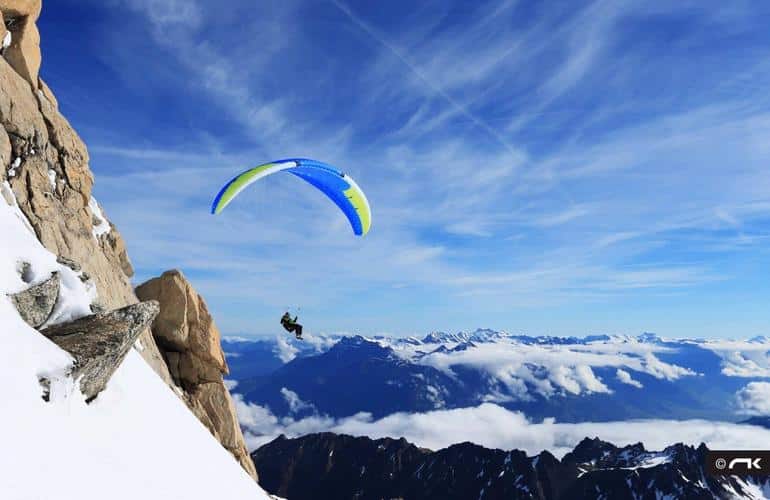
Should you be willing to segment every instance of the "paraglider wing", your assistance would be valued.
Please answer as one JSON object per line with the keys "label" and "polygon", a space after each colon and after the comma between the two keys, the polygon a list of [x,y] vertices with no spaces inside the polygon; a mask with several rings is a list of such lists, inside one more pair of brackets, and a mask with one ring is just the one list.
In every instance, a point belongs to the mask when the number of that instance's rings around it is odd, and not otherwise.
{"label": "paraglider wing", "polygon": [[351,177],[326,164],[312,160],[297,160],[298,166],[287,171],[306,181],[324,193],[339,207],[349,220],[356,235],[364,235],[369,231],[371,224],[371,217],[369,204],[363,192]]}
{"label": "paraglider wing", "polygon": [[264,177],[280,171],[295,167],[297,163],[287,161],[264,164],[241,173],[226,184],[217,195],[212,205],[211,214],[218,214],[227,207],[238,194],[251,184]]}
{"label": "paraglider wing", "polygon": [[371,227],[371,212],[366,196],[352,178],[339,170],[327,164],[309,159],[288,159],[262,165],[246,171],[236,177],[223,187],[215,199],[212,208],[212,214],[219,214],[241,191],[254,182],[269,175],[279,172],[285,171],[301,178],[321,191],[335,203],[347,217],[356,235],[365,235]]}

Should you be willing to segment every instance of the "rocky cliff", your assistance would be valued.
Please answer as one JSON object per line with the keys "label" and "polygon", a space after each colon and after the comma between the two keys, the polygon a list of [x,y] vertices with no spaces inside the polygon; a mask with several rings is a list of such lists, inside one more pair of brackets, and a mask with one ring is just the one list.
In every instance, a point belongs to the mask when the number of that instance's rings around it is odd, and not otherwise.
{"label": "rocky cliff", "polygon": [[[11,40],[0,61],[0,159],[3,167],[0,171],[0,181],[5,201],[11,203],[13,196],[43,245],[52,252],[83,272],[98,290],[98,301],[94,306],[94,310],[119,308],[137,302],[130,281],[133,272],[122,237],[106,218],[92,193],[94,179],[89,167],[89,156],[85,145],[58,109],[57,102],[48,88],[38,77],[40,62],[39,37],[34,23],[40,12],[41,0],[0,0],[0,9]],[[145,348],[141,354],[158,374],[169,383],[171,378],[150,333],[146,330],[140,338]]]}
{"label": "rocky cliff", "polygon": [[[35,23],[41,11],[41,0],[0,0],[0,137],[0,192],[5,203],[19,209],[42,245],[59,258],[59,262],[71,269],[96,292],[91,308],[93,314],[123,308],[138,302],[130,280],[134,273],[123,239],[92,194],[94,179],[90,169],[88,151],[84,143],[59,111],[55,96],[39,76],[41,57],[39,45],[40,37]],[[202,301],[198,298],[196,303],[163,302],[159,316],[172,323],[180,313],[194,330],[179,344],[167,343],[164,358],[150,330],[146,329],[139,335],[137,345],[143,358],[168,385],[183,387],[178,392],[192,410],[252,476],[256,477],[253,465],[248,457],[229,395],[222,382],[221,374],[227,370],[219,345],[219,337]],[[92,398],[103,387],[101,377],[98,384],[87,391]],[[74,340],[73,331],[66,331],[67,342]],[[170,373],[165,358],[172,362],[174,376]],[[37,310],[36,315],[44,316],[52,311]],[[60,332],[50,332],[52,338],[65,336]],[[48,285],[38,293],[59,288]],[[200,314],[195,318],[185,318],[193,312]],[[84,327],[76,325],[81,336]],[[27,323],[36,323],[34,316]]]}
{"label": "rocky cliff", "polygon": [[249,456],[237,418],[233,402],[223,380],[223,375],[229,372],[222,349],[220,334],[202,297],[198,294],[180,271],[172,270],[141,285],[135,290],[140,300],[149,301],[154,300],[160,302],[160,313],[153,322],[152,332],[167,362],[173,380],[181,390],[183,397],[193,412],[218,440],[234,455],[249,474],[256,478],[255,466]]}

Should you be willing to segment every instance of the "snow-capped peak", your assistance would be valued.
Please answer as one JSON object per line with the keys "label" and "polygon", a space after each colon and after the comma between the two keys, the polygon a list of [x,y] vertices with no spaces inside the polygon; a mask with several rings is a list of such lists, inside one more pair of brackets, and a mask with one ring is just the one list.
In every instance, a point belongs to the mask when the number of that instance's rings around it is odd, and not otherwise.
{"label": "snow-capped peak", "polygon": [[450,343],[448,342],[457,343],[466,341],[469,339],[469,335],[464,332],[459,332],[455,334],[439,331],[435,331],[428,334],[422,341],[424,343]]}

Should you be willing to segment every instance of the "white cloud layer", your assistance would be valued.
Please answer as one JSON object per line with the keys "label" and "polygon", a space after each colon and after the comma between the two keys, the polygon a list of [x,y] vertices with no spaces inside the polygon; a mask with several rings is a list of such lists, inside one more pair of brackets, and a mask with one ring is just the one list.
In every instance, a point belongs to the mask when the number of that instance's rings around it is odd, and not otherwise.
{"label": "white cloud layer", "polygon": [[753,378],[758,377],[770,378],[770,346],[765,338],[756,341],[724,340],[711,340],[699,344],[702,348],[711,350],[721,358],[722,373],[728,376]]}
{"label": "white cloud layer", "polygon": [[[533,344],[523,343],[511,338],[503,336],[493,342],[480,343],[474,342],[458,350],[442,350],[422,355],[428,345],[391,344],[400,355],[415,362],[436,368],[453,377],[453,367],[472,368],[488,375],[491,380],[497,381],[509,400],[529,400],[535,394],[545,397],[567,394],[608,393],[613,392],[593,370],[597,368],[617,368],[616,377],[624,383],[639,386],[639,382],[632,379],[630,371],[648,374],[662,380],[673,381],[685,376],[698,376],[693,370],[660,360],[655,353],[672,352],[671,348],[653,343],[640,342],[629,338],[619,338],[583,344]],[[507,397],[503,394],[497,393],[484,398],[489,401],[503,401]],[[449,343],[450,348],[456,344]]]}
{"label": "white cloud layer", "polygon": [[680,442],[696,446],[702,442],[712,448],[735,449],[755,449],[758,442],[770,442],[770,430],[755,426],[700,420],[638,420],[595,423],[557,423],[550,418],[538,423],[529,422],[523,414],[510,411],[489,402],[472,408],[433,411],[425,413],[396,413],[374,421],[370,414],[363,413],[340,419],[317,415],[297,420],[290,418],[279,419],[264,407],[246,403],[236,394],[236,407],[250,449],[254,449],[282,434],[293,437],[310,433],[327,431],[374,438],[389,437],[402,437],[419,446],[435,450],[457,443],[468,441],[490,448],[523,450],[532,456],[545,449],[560,458],[585,437],[598,437],[619,446],[642,442],[649,450],[660,450],[671,444]]}
{"label": "white cloud layer", "polygon": [[741,389],[736,394],[736,401],[739,411],[746,414],[756,416],[770,416],[770,383],[766,382],[751,382]]}

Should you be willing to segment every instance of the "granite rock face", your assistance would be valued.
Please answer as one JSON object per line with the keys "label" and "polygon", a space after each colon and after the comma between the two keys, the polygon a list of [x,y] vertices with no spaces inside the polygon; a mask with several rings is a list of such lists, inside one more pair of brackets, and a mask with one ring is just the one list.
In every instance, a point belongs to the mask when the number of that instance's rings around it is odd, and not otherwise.
{"label": "granite rock face", "polygon": [[228,370],[221,344],[221,337],[204,301],[180,271],[172,270],[137,287],[136,294],[142,300],[157,300],[160,304],[160,311],[152,326],[153,335],[164,355],[172,377],[180,388],[188,405],[197,417],[238,461],[251,476],[256,478],[256,471],[248,453],[238,421],[233,401],[223,381],[223,376]]}
{"label": "granite rock face", "polygon": [[[5,27],[10,27],[12,43],[0,59],[0,192],[5,203],[18,206],[42,244],[55,255],[77,264],[96,286],[99,304],[106,311],[137,303],[130,280],[133,272],[122,237],[109,221],[92,195],[93,180],[86,146],[59,111],[57,102],[48,86],[37,78],[40,61],[36,23],[41,7],[41,0],[0,0],[0,7]],[[140,337],[145,348],[140,354],[167,383],[171,384],[171,377],[148,329]],[[105,223],[96,228],[93,223],[95,214]]]}
{"label": "granite rock face", "polygon": [[173,353],[169,361],[169,366],[172,376],[184,389],[189,389],[202,383],[220,381],[223,373],[227,373],[227,367],[221,345],[221,336],[208,310],[205,302],[193,288],[180,271],[172,270],[164,273],[161,277],[152,279],[136,288],[136,294],[142,300],[159,300],[162,309],[151,327],[156,341],[166,354]]}
{"label": "granite rock face", "polygon": [[3,52],[3,56],[19,75],[27,81],[34,89],[38,89],[38,75],[41,64],[40,35],[36,23],[40,15],[42,6],[41,0],[2,0],[0,3],[3,25],[0,29],[0,40],[10,33],[10,45]]}
{"label": "granite rock face", "polygon": [[114,372],[119,367],[129,350],[140,335],[158,314],[159,307],[157,302],[149,301],[125,307],[115,311],[84,317],[71,322],[55,325],[44,329],[41,333],[71,355],[75,360],[71,374],[74,379],[79,381],[81,391],[89,401],[94,399],[106,386]]}

